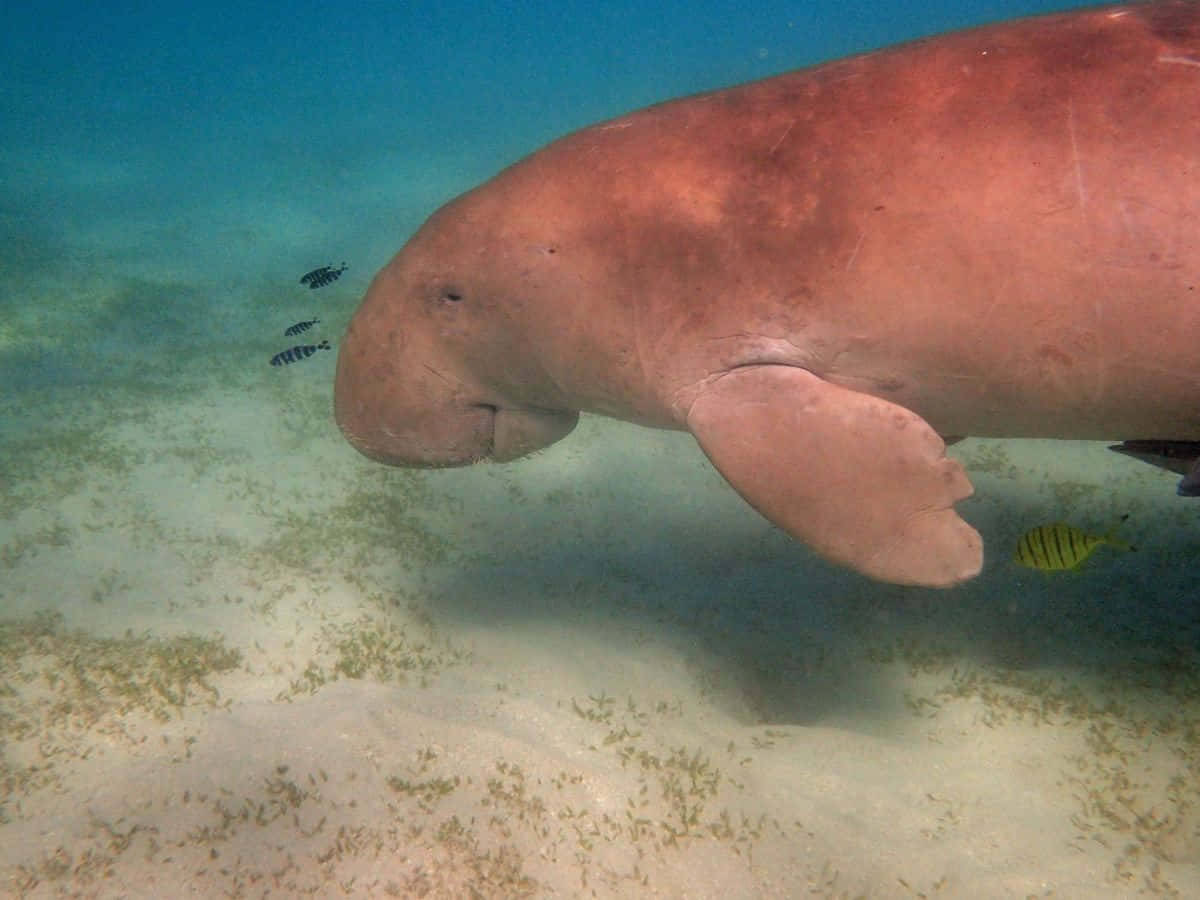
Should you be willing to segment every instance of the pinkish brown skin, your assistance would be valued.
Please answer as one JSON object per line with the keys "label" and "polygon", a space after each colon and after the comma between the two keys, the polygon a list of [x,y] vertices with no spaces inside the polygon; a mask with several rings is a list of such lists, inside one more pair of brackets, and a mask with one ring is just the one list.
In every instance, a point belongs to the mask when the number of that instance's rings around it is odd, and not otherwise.
{"label": "pinkish brown skin", "polygon": [[[433,466],[513,459],[565,436],[583,409],[651,426],[691,430],[726,477],[761,511],[825,555],[876,577],[913,584],[954,584],[979,571],[978,537],[952,511],[970,487],[935,435],[1200,440],[1200,3],[1168,2],[1065,13],[945,35],[643,110],[560,139],[439,210],[373,281],[340,349],[335,391],[335,418],[354,447],[390,464]],[[863,463],[903,435],[914,440],[910,462],[946,487],[907,490],[846,470],[827,470],[822,454],[852,452],[856,433],[865,434]],[[946,536],[946,565],[928,573],[905,571],[914,535],[899,537],[889,563],[874,565],[880,538],[927,512],[933,537]],[[879,522],[873,549],[847,545],[855,516],[825,518],[823,491],[852,493],[858,506],[909,504],[900,520]],[[799,512],[772,507],[773,484],[808,477],[823,484],[792,499]],[[787,459],[792,427],[830,439]],[[828,402],[808,420],[776,424],[807,404],[810,394]],[[763,458],[754,434],[776,446]],[[881,412],[899,431],[877,431]],[[751,430],[732,441],[728,428]]]}

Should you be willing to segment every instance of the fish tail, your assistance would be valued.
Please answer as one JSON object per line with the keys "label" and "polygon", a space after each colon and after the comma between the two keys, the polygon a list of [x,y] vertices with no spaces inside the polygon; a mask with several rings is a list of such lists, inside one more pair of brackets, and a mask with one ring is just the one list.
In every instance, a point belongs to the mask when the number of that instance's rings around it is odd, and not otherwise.
{"label": "fish tail", "polygon": [[1128,542],[1116,537],[1113,533],[1110,532],[1101,538],[1102,542],[1116,549],[1124,551],[1136,551],[1136,547]]}

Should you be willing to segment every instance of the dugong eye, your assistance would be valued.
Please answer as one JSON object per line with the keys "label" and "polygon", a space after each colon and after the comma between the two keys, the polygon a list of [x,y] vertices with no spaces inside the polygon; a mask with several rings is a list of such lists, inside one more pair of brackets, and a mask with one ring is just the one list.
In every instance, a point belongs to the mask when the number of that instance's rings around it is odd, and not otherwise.
{"label": "dugong eye", "polygon": [[452,302],[456,303],[462,300],[462,296],[460,293],[453,291],[444,291],[441,298],[444,302]]}

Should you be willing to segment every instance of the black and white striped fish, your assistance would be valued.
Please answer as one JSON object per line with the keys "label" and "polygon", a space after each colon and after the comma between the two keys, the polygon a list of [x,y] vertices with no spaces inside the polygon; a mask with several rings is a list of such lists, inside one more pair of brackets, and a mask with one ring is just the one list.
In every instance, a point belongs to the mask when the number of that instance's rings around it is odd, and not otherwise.
{"label": "black and white striped fish", "polygon": [[313,319],[297,322],[284,330],[284,336],[294,336],[306,331],[321,321],[318,317]]}
{"label": "black and white striped fish", "polygon": [[273,366],[287,365],[307,358],[319,350],[327,350],[332,349],[327,339],[315,345],[298,345],[278,353],[271,358],[270,363]]}
{"label": "black and white striped fish", "polygon": [[299,283],[306,285],[311,289],[316,289],[327,285],[337,280],[348,267],[344,261],[339,269],[332,266],[323,266],[315,269],[303,275]]}

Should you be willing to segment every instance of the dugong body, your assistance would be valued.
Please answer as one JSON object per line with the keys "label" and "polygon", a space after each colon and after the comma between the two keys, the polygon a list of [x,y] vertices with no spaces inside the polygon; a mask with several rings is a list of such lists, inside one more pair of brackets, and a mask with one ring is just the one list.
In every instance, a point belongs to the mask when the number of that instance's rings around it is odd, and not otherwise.
{"label": "dugong body", "polygon": [[648,108],[561,138],[437,211],[372,283],[340,349],[335,388],[335,418],[352,445],[377,461],[438,467],[517,457],[564,437],[582,409],[656,427],[690,430],[719,471],[759,511],[821,554],[875,578],[909,584],[948,586],[976,575],[982,564],[982,539],[953,509],[972,489],[960,464],[946,457],[942,435],[1200,441],[1200,3],[1162,2],[1071,12],[949,34]]}

